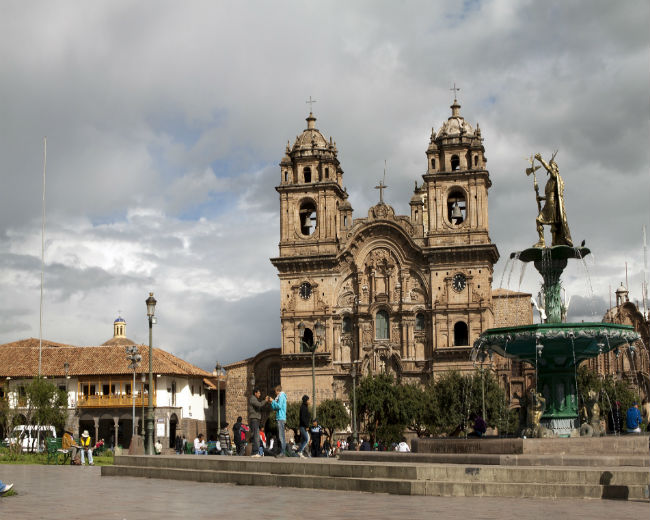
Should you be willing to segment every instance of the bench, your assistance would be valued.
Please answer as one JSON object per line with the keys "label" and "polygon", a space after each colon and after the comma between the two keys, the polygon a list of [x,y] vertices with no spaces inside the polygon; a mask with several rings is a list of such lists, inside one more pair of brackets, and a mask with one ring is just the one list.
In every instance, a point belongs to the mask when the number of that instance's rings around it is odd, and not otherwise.
{"label": "bench", "polygon": [[50,464],[50,460],[54,460],[55,464],[59,464],[59,455],[63,455],[63,459],[62,464],[65,464],[69,459],[71,455],[69,450],[62,449],[62,438],[48,438],[46,442],[47,442],[47,464]]}

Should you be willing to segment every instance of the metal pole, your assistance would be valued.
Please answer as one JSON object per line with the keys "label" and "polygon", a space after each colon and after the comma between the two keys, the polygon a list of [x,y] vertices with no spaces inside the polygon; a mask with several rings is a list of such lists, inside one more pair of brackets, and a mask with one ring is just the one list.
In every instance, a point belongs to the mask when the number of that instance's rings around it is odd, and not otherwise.
{"label": "metal pole", "polygon": [[149,316],[149,380],[148,403],[146,426],[146,433],[145,452],[148,456],[153,454],[153,438],[154,422],[153,399],[153,370],[152,361],[153,357],[152,340],[152,316]]}
{"label": "metal pole", "polygon": [[485,403],[484,381],[484,368],[482,364],[481,366],[481,378],[482,400],[482,416],[483,420],[487,422]]}
{"label": "metal pole", "polygon": [[136,431],[135,414],[135,400],[136,390],[135,386],[136,382],[135,383],[136,374],[135,367],[134,369],[133,376],[132,397],[132,403],[133,407],[132,416],[132,436],[135,436]]}
{"label": "metal pole", "polygon": [[316,418],[316,404],[315,381],[315,352],[316,348],[314,347],[312,351],[312,392],[313,397],[312,404],[312,420]]}
{"label": "metal pole", "polygon": [[144,399],[144,386],[145,378],[144,374],[142,374],[141,383],[141,404],[142,410],[140,428],[140,435],[144,435],[145,423]]}
{"label": "metal pole", "polygon": [[220,373],[221,371],[220,366],[217,362],[217,366],[219,366],[219,369],[217,371],[217,416],[218,430],[217,435],[219,436],[220,435],[221,427],[221,423],[220,400]]}
{"label": "metal pole", "polygon": [[359,440],[357,425],[356,397],[356,370],[354,370],[353,375],[353,419],[353,437],[357,445]]}

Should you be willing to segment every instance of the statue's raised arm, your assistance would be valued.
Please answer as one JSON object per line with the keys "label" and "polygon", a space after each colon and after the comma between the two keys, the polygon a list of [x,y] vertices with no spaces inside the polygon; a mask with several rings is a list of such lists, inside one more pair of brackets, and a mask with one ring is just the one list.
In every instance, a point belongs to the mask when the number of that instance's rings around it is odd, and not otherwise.
{"label": "statue's raised arm", "polygon": [[573,246],[564,208],[564,183],[559,173],[559,169],[554,159],[556,154],[553,155],[549,163],[545,162],[539,152],[534,156],[542,165],[546,169],[550,176],[546,184],[544,197],[538,197],[538,201],[545,201],[544,207],[539,212],[536,222],[539,241],[533,246],[542,248],[546,246],[544,235],[544,225],[551,227],[552,241],[552,246],[561,245]]}

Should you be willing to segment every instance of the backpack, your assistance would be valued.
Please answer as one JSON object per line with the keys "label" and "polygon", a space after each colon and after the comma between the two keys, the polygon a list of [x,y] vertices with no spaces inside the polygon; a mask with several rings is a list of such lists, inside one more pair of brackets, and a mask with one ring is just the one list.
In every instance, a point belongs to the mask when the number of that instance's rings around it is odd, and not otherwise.
{"label": "backpack", "polygon": [[251,430],[250,429],[247,425],[242,423],[239,430],[240,431],[241,441],[245,441],[246,439],[246,433]]}

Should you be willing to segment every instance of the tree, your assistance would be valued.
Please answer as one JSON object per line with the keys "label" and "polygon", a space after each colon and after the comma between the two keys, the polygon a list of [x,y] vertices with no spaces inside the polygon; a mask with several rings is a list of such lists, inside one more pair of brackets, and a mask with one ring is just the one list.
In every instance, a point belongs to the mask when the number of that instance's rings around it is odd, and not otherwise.
{"label": "tree", "polygon": [[450,433],[460,426],[466,429],[472,413],[482,414],[483,404],[483,396],[485,400],[486,421],[489,425],[495,427],[501,432],[516,432],[518,428],[518,415],[516,410],[510,410],[505,391],[499,384],[492,372],[487,370],[482,373],[478,370],[470,375],[462,375],[456,371],[445,373],[425,389],[425,397],[427,401],[427,409],[424,415],[431,432],[436,434],[445,433]]}
{"label": "tree", "polygon": [[[64,390],[60,390],[56,385],[43,378],[34,378],[25,388],[25,409],[20,411],[25,418],[24,424],[28,426],[34,426],[53,425],[58,431],[62,430],[65,424],[67,413],[67,394]],[[14,425],[18,416],[16,409],[11,410],[7,401],[0,409],[0,420],[6,432]],[[23,438],[27,430],[23,430],[14,446],[16,455],[21,454]]]}
{"label": "tree", "polygon": [[588,398],[589,391],[595,391],[598,395],[598,401],[602,415],[607,417],[616,400],[621,403],[621,409],[623,413],[631,406],[633,402],[640,402],[640,397],[638,393],[638,389],[632,384],[625,380],[618,380],[611,376],[600,377],[600,375],[583,364],[578,368],[577,377],[579,404],[580,409]]}
{"label": "tree", "polygon": [[408,420],[400,401],[399,391],[394,382],[392,375],[386,374],[379,374],[366,376],[361,380],[358,391],[359,413],[364,417],[366,428],[370,434],[372,440],[379,438],[386,442],[399,442]]}
{"label": "tree", "polygon": [[423,437],[429,433],[428,422],[428,397],[424,390],[419,385],[411,384],[407,384],[398,386],[398,398],[401,404],[406,422],[407,428],[417,434],[418,437]]}
{"label": "tree", "polygon": [[328,399],[321,402],[317,408],[317,417],[319,418],[320,424],[324,429],[331,441],[332,436],[336,430],[341,430],[346,428],[350,423],[350,416],[342,401],[337,399]]}

